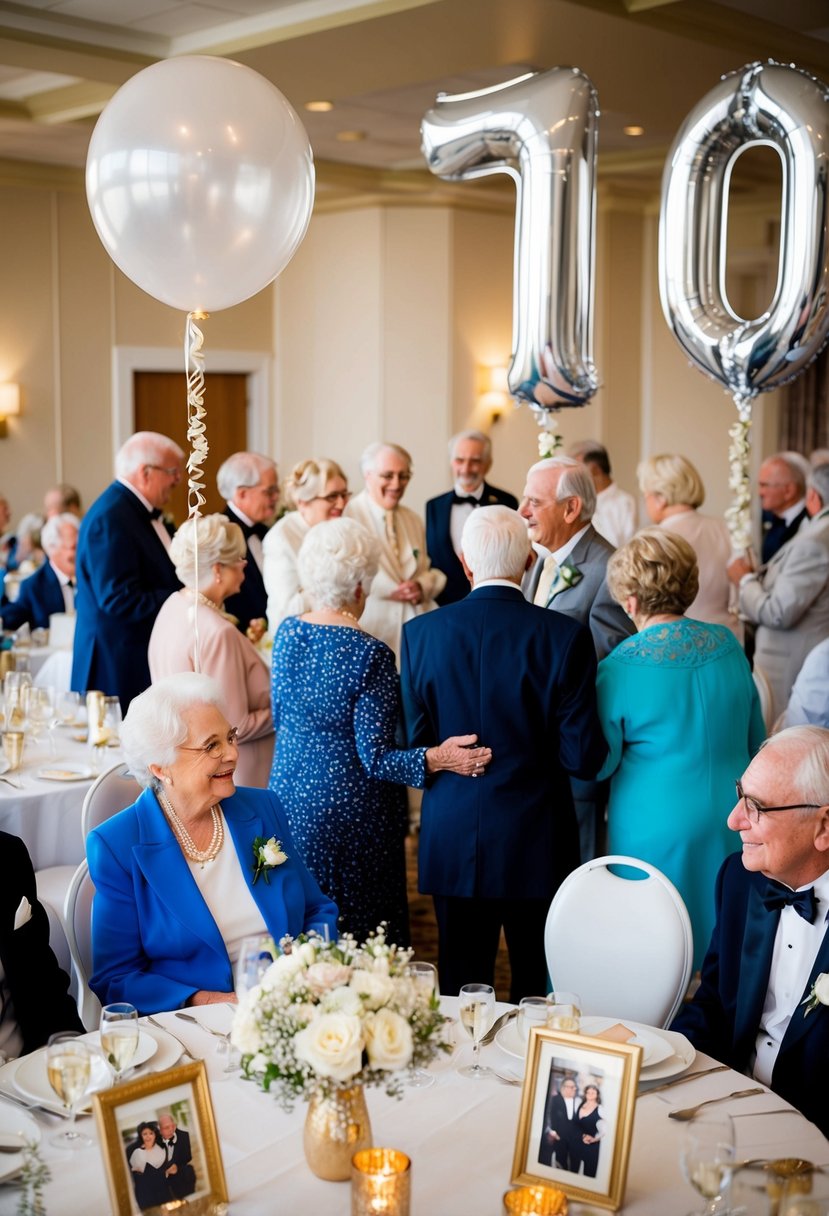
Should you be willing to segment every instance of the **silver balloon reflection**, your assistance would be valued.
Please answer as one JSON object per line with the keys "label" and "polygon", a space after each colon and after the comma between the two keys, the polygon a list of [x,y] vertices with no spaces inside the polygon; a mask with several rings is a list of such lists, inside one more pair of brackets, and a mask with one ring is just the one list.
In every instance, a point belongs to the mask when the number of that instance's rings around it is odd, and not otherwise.
{"label": "silver balloon reflection", "polygon": [[[749,401],[759,392],[773,389],[798,375],[819,352],[829,335],[829,281],[827,183],[829,140],[829,107],[825,85],[793,66],[755,63],[727,76],[690,112],[672,147],[663,176],[659,240],[659,281],[663,312],[678,342],[695,363],[732,393],[742,415],[747,416]],[[761,145],[776,149],[781,159],[783,183],[779,270],[776,289],[769,309],[756,319],[741,319],[730,304],[725,291],[725,260],[729,182],[736,159],[746,148]]]}
{"label": "silver balloon reflection", "polygon": [[594,284],[595,172],[598,108],[595,87],[579,69],[559,67],[543,73],[531,73],[499,86],[461,95],[439,94],[435,107],[424,116],[421,126],[423,152],[431,171],[449,180],[464,180],[497,173],[508,173],[516,182],[517,210],[514,263],[513,354],[507,382],[513,396],[548,410],[587,404],[599,385],[592,359],[592,309]]}

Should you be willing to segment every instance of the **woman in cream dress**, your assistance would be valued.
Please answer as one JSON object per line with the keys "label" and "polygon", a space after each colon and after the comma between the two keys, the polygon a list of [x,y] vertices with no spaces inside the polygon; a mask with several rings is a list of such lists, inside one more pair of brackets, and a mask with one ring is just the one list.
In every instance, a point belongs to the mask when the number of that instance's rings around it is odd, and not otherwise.
{"label": "woman in cream dress", "polygon": [[[201,672],[216,679],[223,691],[228,719],[238,731],[239,757],[236,772],[238,784],[266,788],[273,754],[274,734],[270,705],[268,669],[254,646],[236,627],[236,619],[223,612],[224,599],[239,592],[244,578],[246,546],[242,530],[225,516],[217,514],[185,521],[172,540],[170,555],[184,589],[171,595],[160,609],[151,635],[148,654],[152,682],[180,672],[195,670],[195,625],[196,607]],[[198,568],[195,561],[194,539],[196,528],[198,541]]]}
{"label": "woman in cream dress", "polygon": [[310,608],[310,603],[301,589],[297,566],[297,555],[308,530],[322,521],[341,517],[350,497],[344,472],[334,460],[312,458],[299,462],[293,469],[285,487],[286,498],[291,509],[269,531],[263,541],[264,570],[263,577],[268,597],[267,610],[269,630],[274,636],[279,625],[286,617],[301,614]]}

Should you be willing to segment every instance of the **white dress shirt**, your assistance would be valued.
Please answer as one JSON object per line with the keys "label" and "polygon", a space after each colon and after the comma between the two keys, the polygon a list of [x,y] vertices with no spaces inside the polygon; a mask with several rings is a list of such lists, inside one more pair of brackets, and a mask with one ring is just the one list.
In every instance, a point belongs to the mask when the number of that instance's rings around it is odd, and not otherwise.
{"label": "white dress shirt", "polygon": [[[166,550],[169,552],[171,544],[171,538],[160,516],[151,520],[151,525],[158,535],[164,545]],[[152,503],[129,482],[121,478],[116,479],[135,496],[142,504],[149,514],[155,510]]]}
{"label": "white dress shirt", "polygon": [[[454,551],[460,556],[461,550],[461,540],[463,528],[474,508],[472,504],[453,503],[450,512],[450,535]],[[453,488],[455,493],[461,496],[480,501],[483,495],[484,487],[483,481],[473,492],[468,490],[456,481]]]}
{"label": "white dress shirt", "polygon": [[[264,559],[261,539],[253,533],[246,540],[247,547],[261,573],[264,567]],[[254,521],[245,515],[233,502],[227,504],[230,511],[243,523],[249,528],[255,527]]]}
{"label": "white dress shirt", "polygon": [[70,584],[74,580],[70,580],[69,576],[57,568],[54,563],[50,560],[49,564],[60,585],[63,597],[65,612],[70,615],[74,614],[74,587]]}
{"label": "white dress shirt", "polygon": [[637,530],[636,505],[634,497],[617,486],[614,481],[609,486],[598,492],[592,521],[594,528],[614,546],[618,548],[628,542]]}

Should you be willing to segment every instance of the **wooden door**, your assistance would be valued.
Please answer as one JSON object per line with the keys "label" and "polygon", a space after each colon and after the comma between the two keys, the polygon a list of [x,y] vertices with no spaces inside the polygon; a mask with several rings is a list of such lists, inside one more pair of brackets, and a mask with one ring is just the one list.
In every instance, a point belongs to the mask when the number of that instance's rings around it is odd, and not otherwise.
{"label": "wooden door", "polygon": [[[225,505],[216,487],[216,473],[222,462],[233,452],[247,450],[247,376],[243,373],[205,373],[204,405],[207,410],[206,426],[209,454],[203,466],[206,503],[202,509],[205,514],[223,511]],[[134,372],[133,394],[135,430],[151,430],[169,436],[187,453],[187,384],[184,372],[141,372]],[[173,516],[178,526],[187,516],[187,500],[186,477],[175,489],[166,510]]]}

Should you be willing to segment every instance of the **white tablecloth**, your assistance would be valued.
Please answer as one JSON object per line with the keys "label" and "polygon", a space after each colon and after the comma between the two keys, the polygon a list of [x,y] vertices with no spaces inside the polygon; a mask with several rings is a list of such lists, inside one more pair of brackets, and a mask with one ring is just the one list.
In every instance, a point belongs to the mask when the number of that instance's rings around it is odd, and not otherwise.
{"label": "white tablecloth", "polygon": [[[381,1090],[366,1091],[375,1144],[403,1149],[412,1159],[412,1216],[501,1216],[501,1197],[508,1188],[522,1090],[492,1080],[474,1081],[458,1076],[456,1069],[472,1052],[466,1044],[434,1066],[438,1082],[431,1088],[407,1091],[402,1101],[389,1100]],[[292,1114],[282,1113],[275,1100],[235,1074],[223,1074],[215,1038],[169,1013],[158,1019],[206,1061],[233,1216],[350,1216],[350,1186],[317,1180],[306,1166],[301,1143],[305,1106],[300,1102]],[[682,1177],[678,1161],[683,1125],[667,1118],[670,1110],[748,1087],[745,1076],[727,1071],[638,1099],[624,1216],[681,1216],[699,1206],[699,1198]],[[738,1158],[800,1156],[819,1164],[829,1162],[829,1143],[817,1129],[773,1092],[721,1106],[735,1116]],[[96,1148],[72,1155],[44,1144],[43,1154],[54,1174],[44,1194],[49,1216],[97,1216],[109,1210],[102,1163]],[[230,1007],[216,1006],[192,1011],[218,1028],[229,1026]],[[484,1061],[508,1072],[516,1062],[496,1045],[483,1049]],[[16,1196],[10,1185],[0,1186],[0,1215],[16,1211]],[[457,1001],[445,998],[446,1013],[455,1014]],[[94,1121],[85,1119],[81,1126],[96,1137]],[[593,1210],[571,1203],[572,1216]],[[694,1068],[713,1063],[707,1056],[698,1056]],[[44,1133],[55,1126],[51,1120],[40,1120]],[[785,1114],[759,1114],[785,1109]]]}

